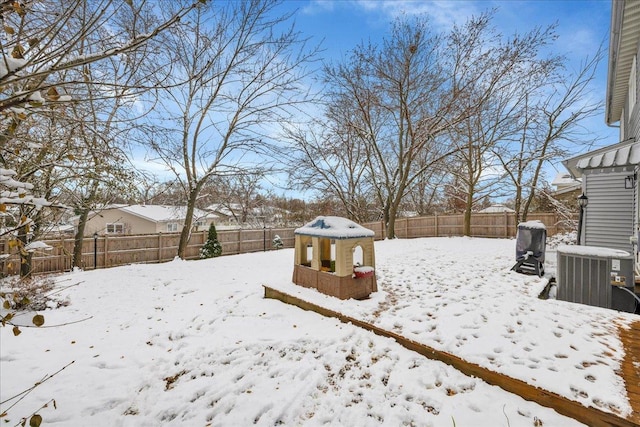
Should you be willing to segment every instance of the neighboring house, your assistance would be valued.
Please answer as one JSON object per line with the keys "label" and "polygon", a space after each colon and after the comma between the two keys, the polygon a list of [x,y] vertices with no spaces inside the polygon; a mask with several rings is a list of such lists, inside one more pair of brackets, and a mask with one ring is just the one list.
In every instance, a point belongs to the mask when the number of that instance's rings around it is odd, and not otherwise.
{"label": "neighboring house", "polygon": [[515,213],[515,210],[501,204],[495,204],[483,209],[478,211],[478,213]]}
{"label": "neighboring house", "polygon": [[566,204],[566,206],[573,208],[578,206],[577,199],[582,193],[582,184],[581,179],[574,179],[570,173],[558,173],[551,184],[556,190],[551,194],[553,198]]}
{"label": "neighboring house", "polygon": [[72,224],[60,223],[62,224],[49,225],[44,227],[44,237],[61,237],[59,236],[74,237],[76,227]]}
{"label": "neighboring house", "polygon": [[572,190],[581,189],[581,180],[573,178],[570,173],[559,172],[555,177],[551,184],[556,190],[556,192],[563,192],[568,190]]}
{"label": "neighboring house", "polygon": [[[111,205],[101,210],[90,213],[85,229],[85,235],[92,235],[96,232],[100,235],[118,235],[141,234],[172,233],[181,232],[186,214],[186,206],[148,205]],[[218,219],[217,215],[200,210],[195,208],[193,220],[193,231],[206,231],[213,222]],[[77,227],[78,217],[74,217],[73,222]]]}
{"label": "neighboring house", "polygon": [[211,212],[219,217],[219,223],[231,226],[234,225],[238,226],[241,222],[242,216],[242,206],[239,204],[232,204],[228,206],[224,204],[213,204],[206,207],[207,211]]}
{"label": "neighboring house", "polygon": [[[264,206],[249,208],[244,213],[242,204],[232,204],[213,204],[207,207],[206,210],[215,214],[220,217],[219,223],[229,227],[238,226],[253,228],[271,227],[283,225],[287,223],[286,218],[290,213],[284,210],[269,206]],[[243,222],[243,216],[245,217]]]}
{"label": "neighboring house", "polygon": [[640,32],[640,1],[612,0],[612,17],[611,22],[605,119],[607,124],[612,125],[619,124],[620,132],[619,143],[571,158],[562,162],[574,178],[582,178],[582,191],[588,199],[588,204],[584,211],[581,244],[619,249],[634,253],[637,261],[638,246],[637,239],[639,229],[638,188],[638,172],[640,161],[640,80],[638,70],[638,64]]}

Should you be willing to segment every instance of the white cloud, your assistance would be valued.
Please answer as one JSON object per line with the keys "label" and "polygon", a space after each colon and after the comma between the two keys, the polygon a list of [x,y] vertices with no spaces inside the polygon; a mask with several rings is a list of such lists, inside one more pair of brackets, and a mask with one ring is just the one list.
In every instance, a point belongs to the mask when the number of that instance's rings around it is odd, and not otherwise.
{"label": "white cloud", "polygon": [[369,0],[357,0],[353,3],[357,5],[367,12],[379,12],[392,19],[402,15],[416,15],[425,14],[429,16],[435,26],[445,29],[451,28],[455,24],[460,24],[473,15],[477,15],[491,4],[483,2],[470,2],[443,0],[415,1],[416,0],[385,0],[381,1]]}
{"label": "white cloud", "polygon": [[310,3],[301,9],[301,13],[308,15],[313,15],[326,12],[330,12],[334,11],[336,6],[334,0],[312,0]]}

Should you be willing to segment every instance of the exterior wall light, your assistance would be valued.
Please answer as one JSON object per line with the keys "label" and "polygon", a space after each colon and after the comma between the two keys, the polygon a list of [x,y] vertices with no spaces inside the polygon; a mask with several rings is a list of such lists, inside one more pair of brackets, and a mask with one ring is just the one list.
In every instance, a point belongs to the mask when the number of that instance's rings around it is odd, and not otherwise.
{"label": "exterior wall light", "polygon": [[577,234],[577,244],[580,245],[582,244],[581,241],[582,232],[584,216],[584,211],[588,203],[588,198],[583,192],[577,199],[579,207],[580,205],[579,220]]}
{"label": "exterior wall light", "polygon": [[583,209],[583,208],[587,207],[588,203],[588,197],[583,193],[577,198],[579,206]]}

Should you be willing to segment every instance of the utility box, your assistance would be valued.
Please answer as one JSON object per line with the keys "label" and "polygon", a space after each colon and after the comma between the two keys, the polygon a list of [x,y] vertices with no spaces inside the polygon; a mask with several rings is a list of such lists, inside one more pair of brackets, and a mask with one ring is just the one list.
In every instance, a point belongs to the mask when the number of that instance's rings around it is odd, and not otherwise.
{"label": "utility box", "polygon": [[633,255],[625,251],[615,249],[589,246],[558,246],[557,251],[557,281],[558,285],[557,300],[579,303],[633,313],[635,309],[636,302],[633,294],[635,283]]}

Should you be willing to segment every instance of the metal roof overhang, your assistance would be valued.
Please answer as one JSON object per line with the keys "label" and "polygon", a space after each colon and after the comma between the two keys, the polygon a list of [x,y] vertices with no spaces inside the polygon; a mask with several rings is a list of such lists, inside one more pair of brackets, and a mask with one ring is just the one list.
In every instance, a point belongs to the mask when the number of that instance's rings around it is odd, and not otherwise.
{"label": "metal roof overhang", "polygon": [[628,85],[633,59],[637,51],[640,38],[640,0],[613,0],[610,34],[608,71],[605,120],[608,125],[619,122],[628,92]]}
{"label": "metal roof overhang", "polygon": [[634,138],[613,145],[596,150],[565,160],[562,162],[566,169],[571,173],[572,177],[577,178],[581,177],[585,169],[612,168],[636,165],[640,164],[640,142],[636,142]]}

